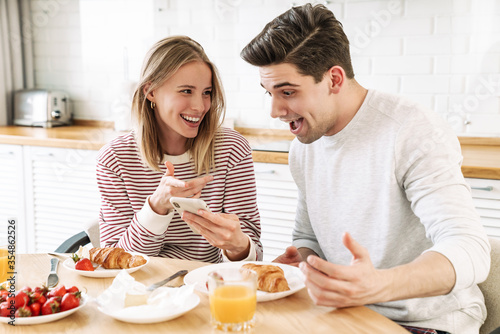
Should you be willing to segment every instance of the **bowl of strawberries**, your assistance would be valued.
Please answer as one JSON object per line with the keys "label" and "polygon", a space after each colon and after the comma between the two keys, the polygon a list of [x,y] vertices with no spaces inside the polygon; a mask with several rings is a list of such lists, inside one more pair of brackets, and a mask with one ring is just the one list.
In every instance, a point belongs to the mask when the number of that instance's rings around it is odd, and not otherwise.
{"label": "bowl of strawberries", "polygon": [[45,286],[38,286],[33,288],[26,286],[14,293],[0,285],[0,322],[8,324],[19,325],[24,325],[39,324],[54,321],[68,316],[79,310],[87,303],[88,297],[78,287],[74,286],[68,287],[61,285],[50,289]]}

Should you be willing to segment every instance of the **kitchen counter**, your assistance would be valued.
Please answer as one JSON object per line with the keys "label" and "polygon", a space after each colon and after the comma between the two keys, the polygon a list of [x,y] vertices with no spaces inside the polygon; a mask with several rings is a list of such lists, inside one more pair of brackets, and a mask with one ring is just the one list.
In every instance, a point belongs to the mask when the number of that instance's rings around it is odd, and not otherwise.
{"label": "kitchen counter", "polygon": [[[76,125],[51,128],[39,128],[12,126],[6,126],[0,127],[0,144],[8,144],[81,149],[98,150],[106,143],[123,133],[114,131],[107,122],[79,121]],[[465,177],[475,178],[500,179],[500,138],[482,137],[459,137],[464,158],[462,166],[462,171]],[[288,149],[290,141],[295,137],[287,130],[235,128],[248,139],[253,149],[253,158],[255,162],[288,164]]]}
{"label": "kitchen counter", "polygon": [[11,126],[0,126],[0,144],[26,145],[35,146],[43,146],[63,148],[71,148],[80,149],[99,150],[105,144],[122,133],[115,131],[104,123],[96,122],[89,122],[81,125],[63,126],[50,128]]}
{"label": "kitchen counter", "polygon": [[[462,137],[459,138],[461,145],[463,158],[462,169],[464,176],[472,178],[481,178],[496,179],[500,180],[500,138],[476,138]],[[479,139],[485,139],[482,141]]]}

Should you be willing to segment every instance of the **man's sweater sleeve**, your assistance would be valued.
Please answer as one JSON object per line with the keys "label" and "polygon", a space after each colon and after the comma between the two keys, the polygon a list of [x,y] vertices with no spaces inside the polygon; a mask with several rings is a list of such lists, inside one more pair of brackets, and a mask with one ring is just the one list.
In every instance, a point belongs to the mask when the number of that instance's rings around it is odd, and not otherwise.
{"label": "man's sweater sleeve", "polygon": [[474,206],[469,186],[465,181],[460,167],[462,160],[460,147],[457,137],[446,127],[435,126],[424,117],[410,126],[402,127],[399,133],[395,152],[397,164],[396,169],[398,180],[405,191],[413,211],[425,227],[427,237],[433,242],[433,246],[428,250],[438,252],[447,257],[452,264],[456,274],[456,281],[454,289],[466,288],[484,281],[488,276],[490,264],[490,246],[485,232]]}

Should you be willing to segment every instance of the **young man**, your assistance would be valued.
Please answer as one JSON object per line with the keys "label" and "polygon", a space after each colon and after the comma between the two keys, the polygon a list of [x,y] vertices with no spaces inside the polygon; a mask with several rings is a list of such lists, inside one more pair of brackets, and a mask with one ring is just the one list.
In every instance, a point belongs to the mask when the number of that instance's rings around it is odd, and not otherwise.
{"label": "young man", "polygon": [[292,245],[276,262],[299,265],[305,276],[309,295],[319,305],[338,307],[365,305],[403,325],[413,333],[477,333],[486,316],[483,297],[477,285],[488,277],[490,261],[490,245],[473,205],[469,187],[465,183],[460,167],[462,158],[458,138],[436,114],[400,97],[364,88],[355,80],[350,58],[349,43],[340,23],[325,6],[309,4],[289,10],[272,21],[241,52],[242,59],[259,68],[262,85],[272,98],[272,116],[290,124],[290,131],[297,137],[292,144],[289,156],[290,169],[299,190],[299,197]]}

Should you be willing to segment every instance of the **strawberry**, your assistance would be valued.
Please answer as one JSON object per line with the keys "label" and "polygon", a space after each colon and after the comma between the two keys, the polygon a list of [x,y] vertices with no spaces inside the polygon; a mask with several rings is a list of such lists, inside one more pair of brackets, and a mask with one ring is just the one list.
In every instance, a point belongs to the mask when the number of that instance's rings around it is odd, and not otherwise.
{"label": "strawberry", "polygon": [[32,292],[32,288],[28,286],[24,286],[24,287],[19,290],[19,291],[23,291],[27,293]]}
{"label": "strawberry", "polygon": [[31,303],[37,303],[37,302],[43,305],[47,299],[45,295],[39,292],[32,292],[30,295]]}
{"label": "strawberry", "polygon": [[9,294],[8,290],[0,290],[0,302],[3,302],[7,300]]}
{"label": "strawberry", "polygon": [[57,313],[60,311],[60,304],[57,298],[58,297],[52,297],[45,302],[41,309],[41,313],[42,315],[46,315],[50,314]]}
{"label": "strawberry", "polygon": [[35,287],[34,291],[32,292],[36,293],[40,293],[40,295],[46,295],[48,293],[49,289],[47,286],[43,285],[41,286],[39,286]]}
{"label": "strawberry", "polygon": [[75,269],[80,270],[90,271],[94,271],[94,268],[91,261],[87,258],[84,258],[75,263]]}
{"label": "strawberry", "polygon": [[15,311],[15,316],[16,318],[21,317],[30,317],[32,316],[31,307],[26,305],[19,308]]}
{"label": "strawberry", "polygon": [[67,293],[63,296],[60,309],[61,311],[65,311],[78,307],[80,304],[81,293],[79,292],[75,292],[77,293]]}
{"label": "strawberry", "polygon": [[67,292],[65,286],[60,286],[53,289],[47,294],[47,298],[56,297],[57,297],[59,301],[62,299],[62,298],[66,293]]}
{"label": "strawberry", "polygon": [[0,316],[3,317],[9,317],[10,315],[9,303],[7,302],[4,302],[0,303]]}
{"label": "strawberry", "polygon": [[75,253],[73,253],[71,257],[71,258],[74,262],[75,263],[79,261],[80,260],[82,259]]}
{"label": "strawberry", "polygon": [[78,287],[74,286],[73,286],[69,288],[67,288],[67,292],[70,293],[74,293],[79,291]]}
{"label": "strawberry", "polygon": [[26,292],[21,290],[22,291],[18,291],[15,296],[15,308],[18,309],[24,306],[29,304],[30,300],[30,298]]}
{"label": "strawberry", "polygon": [[40,315],[42,304],[38,302],[37,302],[30,304],[32,316],[36,316]]}

